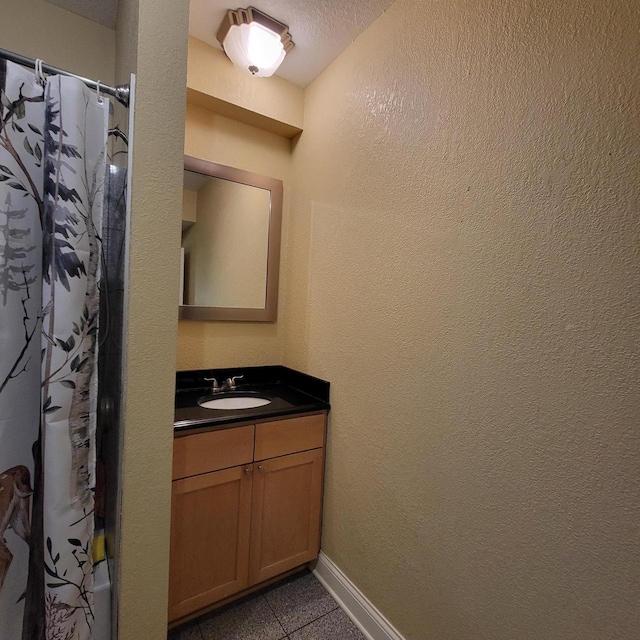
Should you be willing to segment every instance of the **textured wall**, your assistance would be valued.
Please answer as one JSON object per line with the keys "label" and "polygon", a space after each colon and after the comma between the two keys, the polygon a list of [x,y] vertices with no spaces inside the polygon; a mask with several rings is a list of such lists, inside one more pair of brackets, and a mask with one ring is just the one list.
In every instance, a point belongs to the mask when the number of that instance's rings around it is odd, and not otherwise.
{"label": "textured wall", "polygon": [[182,197],[183,149],[187,43],[188,4],[169,0],[120,0],[118,25],[118,73],[124,76],[130,71],[137,73],[137,85],[133,147],[133,171],[131,176],[130,267],[128,290],[126,364],[126,390],[123,439],[122,500],[118,634],[119,640],[162,640],[166,638],[173,410],[179,266],[180,214]]}
{"label": "textured wall", "polygon": [[295,188],[292,210],[285,362],[332,381],[323,549],[410,640],[599,640],[640,638],[640,500],[639,223],[640,79],[638,72],[640,5],[632,0],[479,1],[398,0],[306,90],[305,129],[294,150]]}
{"label": "textured wall", "polygon": [[177,365],[179,370],[206,368],[276,364],[281,363],[286,291],[286,268],[288,247],[289,203],[292,184],[291,141],[285,138],[215,114],[199,107],[187,105],[185,148],[186,154],[283,180],[284,191],[281,258],[281,269],[278,320],[274,323],[252,322],[207,322],[179,321]]}
{"label": "textured wall", "polygon": [[0,7],[0,47],[33,58],[42,58],[46,63],[109,84],[114,82],[115,50],[115,31],[41,0],[2,0]]}

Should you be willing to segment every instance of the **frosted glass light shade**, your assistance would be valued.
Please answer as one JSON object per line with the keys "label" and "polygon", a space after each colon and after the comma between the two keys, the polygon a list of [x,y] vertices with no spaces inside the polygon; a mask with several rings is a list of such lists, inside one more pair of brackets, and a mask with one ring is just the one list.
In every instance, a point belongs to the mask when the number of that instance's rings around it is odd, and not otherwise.
{"label": "frosted glass light shade", "polygon": [[246,9],[228,10],[217,34],[217,39],[221,44],[226,54],[235,65],[247,73],[257,77],[269,77],[273,75],[283,61],[285,56],[294,46],[292,39],[287,26],[254,8],[250,7]]}
{"label": "frosted glass light shade", "polygon": [[224,40],[223,45],[226,54],[236,66],[257,77],[269,77],[273,75],[284,59],[286,53],[283,45],[280,36],[257,22],[252,22],[248,24],[233,25],[229,30]]}

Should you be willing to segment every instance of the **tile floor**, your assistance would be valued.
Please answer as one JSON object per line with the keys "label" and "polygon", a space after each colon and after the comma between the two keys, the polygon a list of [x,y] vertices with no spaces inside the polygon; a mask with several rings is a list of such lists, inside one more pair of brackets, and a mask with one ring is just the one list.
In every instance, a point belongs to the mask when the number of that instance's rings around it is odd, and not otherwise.
{"label": "tile floor", "polygon": [[310,572],[305,571],[175,629],[169,632],[167,640],[366,640],[361,633],[314,576]]}

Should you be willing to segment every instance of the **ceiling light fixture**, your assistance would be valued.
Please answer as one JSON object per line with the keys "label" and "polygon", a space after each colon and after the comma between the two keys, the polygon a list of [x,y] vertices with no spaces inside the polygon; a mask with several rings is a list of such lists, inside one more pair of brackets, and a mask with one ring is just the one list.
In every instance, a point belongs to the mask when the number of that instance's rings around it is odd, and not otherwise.
{"label": "ceiling light fixture", "polygon": [[217,33],[217,38],[223,47],[226,54],[235,65],[256,77],[269,77],[273,75],[283,61],[285,56],[294,46],[287,26],[254,8],[250,7],[246,9],[229,10],[226,15]]}

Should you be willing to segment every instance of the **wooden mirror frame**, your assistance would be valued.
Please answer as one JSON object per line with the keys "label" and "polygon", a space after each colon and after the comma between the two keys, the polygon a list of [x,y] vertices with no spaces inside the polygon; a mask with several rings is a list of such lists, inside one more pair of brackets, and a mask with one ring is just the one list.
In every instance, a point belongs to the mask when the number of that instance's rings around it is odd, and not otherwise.
{"label": "wooden mirror frame", "polygon": [[185,155],[184,162],[184,170],[190,171],[246,185],[269,190],[271,194],[268,242],[265,309],[221,307],[210,307],[191,305],[179,305],[179,320],[273,322],[277,319],[281,232],[283,192],[283,181],[209,161]]}

